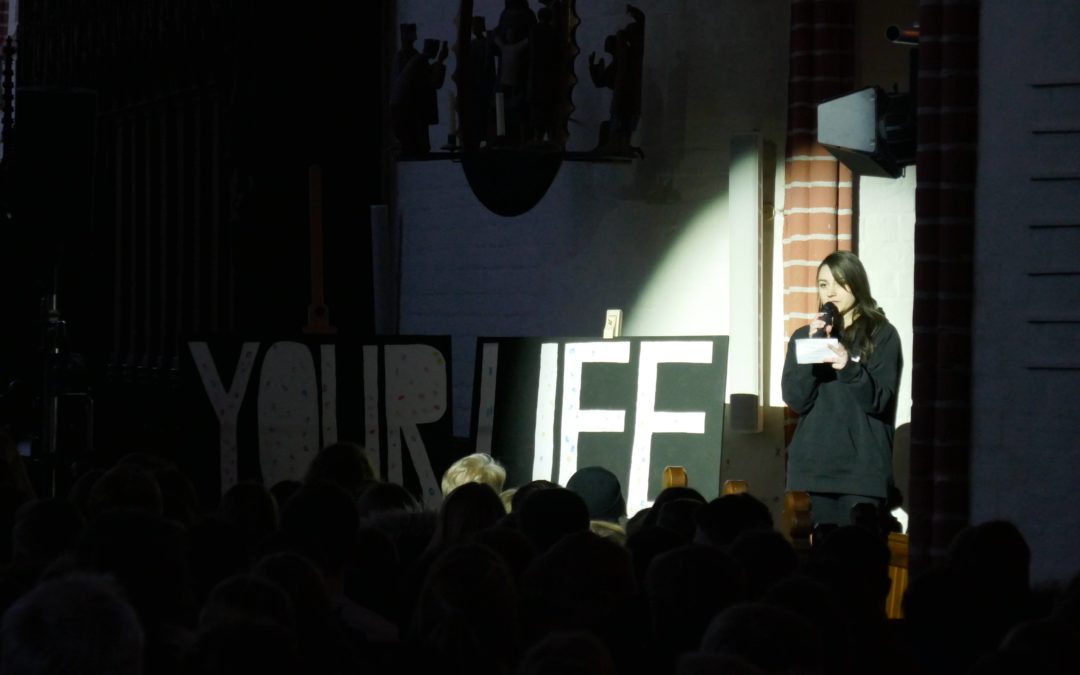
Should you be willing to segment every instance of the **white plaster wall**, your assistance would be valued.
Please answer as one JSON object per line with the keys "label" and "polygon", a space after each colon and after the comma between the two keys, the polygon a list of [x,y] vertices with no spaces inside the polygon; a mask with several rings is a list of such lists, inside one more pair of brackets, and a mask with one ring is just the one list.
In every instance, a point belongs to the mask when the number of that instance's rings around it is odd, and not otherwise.
{"label": "white plaster wall", "polygon": [[911,418],[911,368],[913,361],[912,315],[914,295],[914,239],[916,171],[914,165],[905,169],[904,175],[897,179],[866,177],[859,178],[858,215],[859,220],[858,253],[867,271],[874,297],[885,311],[889,320],[897,329],[901,340],[904,363],[898,396],[895,424],[898,430],[894,447],[894,481],[905,497],[909,494],[910,460],[909,426]]}
{"label": "white plaster wall", "polygon": [[904,372],[899,395],[896,422],[897,426],[911,422],[911,412],[912,315],[914,291],[914,241],[916,169],[912,166],[906,168],[904,175],[896,179],[865,177],[859,178],[859,256],[867,271],[874,297],[885,311],[889,320],[899,331],[903,346]]}
{"label": "white plaster wall", "polygon": [[[1080,5],[1073,0],[1043,0],[1026,4],[1022,12],[1009,0],[982,0],[980,46],[980,86],[974,325],[973,444],[971,463],[971,509],[973,522],[1007,518],[1018,526],[1032,548],[1032,578],[1036,581],[1065,581],[1078,572],[1080,512],[1074,505],[1080,478],[1080,431],[1075,412],[1080,386],[1079,342],[1075,322],[1080,320],[1080,276],[1031,276],[1038,272],[1078,270],[1080,194],[1076,181],[1033,182],[1036,175],[1080,176],[1080,138],[1076,133],[1036,136],[1032,129],[1080,128],[1080,86],[1053,88],[1031,86],[1053,82],[1080,82],[1080,54],[1074,33],[1080,24]],[[1055,325],[1029,322],[1052,319],[1074,322]],[[1069,227],[1033,229],[1038,224],[1073,225]],[[1063,370],[1039,370],[1035,367],[1057,365]]]}
{"label": "white plaster wall", "polygon": [[[787,3],[782,0],[757,2],[655,1],[638,3],[647,16],[643,116],[635,141],[643,147],[647,158],[632,165],[565,163],[547,196],[532,212],[510,220],[488,213],[470,193],[459,166],[450,162],[399,164],[400,209],[404,223],[402,332],[442,330],[464,338],[481,334],[598,335],[606,308],[619,307],[626,311],[625,334],[723,334],[727,329],[726,201],[728,144],[731,133],[759,129],[782,148],[787,61]],[[606,118],[610,92],[597,90],[588,79],[586,60],[590,51],[601,51],[604,36],[627,23],[624,2],[578,2],[582,22],[577,35],[582,54],[578,57],[571,150],[595,146],[597,125]],[[451,37],[456,2],[399,2],[399,21],[416,21],[420,37]],[[653,203],[648,195],[667,183],[680,195],[674,203]],[[478,2],[476,12],[495,24],[501,2]],[[444,139],[446,130],[433,126],[432,139]],[[445,120],[446,88],[439,96]],[[659,270],[672,272],[658,279],[653,276]],[[674,264],[663,265],[674,251]],[[696,264],[678,262],[685,255]]]}

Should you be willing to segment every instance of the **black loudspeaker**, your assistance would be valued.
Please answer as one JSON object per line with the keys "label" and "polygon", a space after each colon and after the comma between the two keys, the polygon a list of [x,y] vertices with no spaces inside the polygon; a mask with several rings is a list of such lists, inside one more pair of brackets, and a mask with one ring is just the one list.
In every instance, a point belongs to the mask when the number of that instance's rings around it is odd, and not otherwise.
{"label": "black loudspeaker", "polygon": [[916,124],[913,97],[907,93],[888,93],[878,87],[868,87],[818,104],[818,142],[856,174],[895,178],[900,176],[904,166],[915,164],[916,138]]}

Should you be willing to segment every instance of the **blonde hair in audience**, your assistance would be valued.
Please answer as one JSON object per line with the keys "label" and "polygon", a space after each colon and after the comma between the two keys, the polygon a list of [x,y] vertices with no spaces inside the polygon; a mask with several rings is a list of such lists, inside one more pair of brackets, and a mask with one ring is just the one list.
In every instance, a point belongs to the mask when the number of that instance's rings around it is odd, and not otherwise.
{"label": "blonde hair in audience", "polygon": [[590,530],[595,534],[599,536],[610,540],[620,545],[625,546],[627,538],[627,534],[624,528],[619,524],[601,520],[590,520]]}
{"label": "blonde hair in audience", "polygon": [[516,487],[513,488],[505,489],[499,495],[502,502],[507,513],[512,513],[512,504],[513,498],[517,491]]}
{"label": "blonde hair in audience", "polygon": [[506,471],[500,464],[487,453],[475,453],[461,458],[453,463],[443,475],[441,485],[442,491],[444,496],[448,494],[455,488],[465,483],[474,482],[489,485],[497,493],[502,492],[506,477]]}

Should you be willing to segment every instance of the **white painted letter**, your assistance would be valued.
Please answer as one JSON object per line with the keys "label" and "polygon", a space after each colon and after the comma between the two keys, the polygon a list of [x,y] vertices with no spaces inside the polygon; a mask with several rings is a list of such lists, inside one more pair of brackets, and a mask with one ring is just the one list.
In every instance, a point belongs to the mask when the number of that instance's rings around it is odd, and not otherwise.
{"label": "white painted letter", "polygon": [[311,461],[320,448],[318,386],[313,356],[308,346],[297,342],[277,342],[266,351],[261,368],[258,407],[259,454],[264,484],[270,486],[281,480],[301,480]]}
{"label": "white painted letter", "polygon": [[707,364],[712,362],[712,343],[705,341],[659,341],[641,343],[636,409],[636,418],[627,499],[628,514],[649,506],[648,489],[652,434],[657,433],[686,433],[703,434],[705,429],[705,412],[660,412],[655,410],[658,367],[659,363],[700,363]]}
{"label": "white painted letter", "polygon": [[491,454],[498,366],[498,357],[499,343],[494,342],[482,344],[479,390],[479,400],[475,451]]}
{"label": "white painted letter", "polygon": [[535,430],[534,435],[534,454],[532,480],[551,480],[554,450],[554,437],[555,409],[558,373],[558,343],[543,343],[541,347]]}
{"label": "white painted letter", "polygon": [[410,345],[386,345],[385,350],[386,409],[388,448],[388,480],[401,484],[403,480],[402,452],[401,445],[403,435],[414,467],[417,473],[425,506],[435,508],[441,501],[440,486],[434,474],[417,425],[437,421],[447,414],[448,395],[444,354],[429,345],[414,344]]}
{"label": "white painted letter", "polygon": [[219,423],[220,483],[222,492],[235,485],[238,479],[237,456],[237,422],[240,409],[259,346],[259,342],[247,342],[243,343],[230,388],[226,391],[206,342],[190,342],[188,346],[211,404]]}
{"label": "white painted letter", "polygon": [[378,377],[378,345],[364,345],[363,350],[363,372],[365,397],[364,402],[365,435],[364,446],[376,476],[382,479],[380,455],[380,439],[379,435],[380,425]]}
{"label": "white painted letter", "polygon": [[322,433],[322,447],[332,445],[338,441],[336,410],[336,357],[335,344],[322,344],[320,348]]}
{"label": "white painted letter", "polygon": [[623,432],[625,428],[625,410],[580,410],[582,371],[585,362],[629,363],[630,343],[622,340],[586,343],[571,343],[564,346],[564,379],[563,383],[562,432],[560,445],[559,484],[565,485],[577,468],[578,438],[581,432]]}

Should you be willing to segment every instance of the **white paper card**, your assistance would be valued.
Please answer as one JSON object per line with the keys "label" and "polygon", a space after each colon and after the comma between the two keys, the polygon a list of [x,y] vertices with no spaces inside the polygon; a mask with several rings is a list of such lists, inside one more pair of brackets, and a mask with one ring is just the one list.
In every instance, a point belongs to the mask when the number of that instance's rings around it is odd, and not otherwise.
{"label": "white paper card", "polygon": [[796,349],[797,363],[802,364],[813,364],[825,362],[825,358],[837,356],[828,346],[838,344],[838,339],[834,338],[805,338],[796,340]]}

